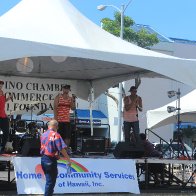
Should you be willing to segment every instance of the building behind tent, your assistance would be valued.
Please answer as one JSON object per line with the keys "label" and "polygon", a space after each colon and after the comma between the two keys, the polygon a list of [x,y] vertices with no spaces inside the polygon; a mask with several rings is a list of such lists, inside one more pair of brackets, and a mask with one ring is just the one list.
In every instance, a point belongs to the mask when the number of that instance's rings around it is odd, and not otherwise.
{"label": "building behind tent", "polygon": [[[179,88],[182,96],[193,90],[193,88],[189,86],[173,80],[168,79],[156,78],[141,78],[142,82],[138,89],[138,95],[142,96],[143,102],[143,112],[139,113],[140,127],[140,131],[144,132],[147,126],[146,114],[147,110],[151,110],[162,106],[176,99],[176,97],[168,98],[167,91],[173,90],[177,91]],[[162,53],[182,58],[196,59],[196,52],[195,54],[196,46],[196,41],[174,38],[168,38],[164,36],[157,32],[149,26],[143,25],[138,25],[137,29],[143,27],[151,33],[156,33],[158,36],[160,42],[152,47],[151,46],[151,50]],[[118,133],[118,115],[117,108],[115,102],[111,98],[107,98],[108,101],[109,119],[111,130],[112,139],[116,140]],[[170,141],[170,139],[173,139],[173,132],[175,128],[174,124],[173,124],[162,127],[152,130],[167,141]],[[129,87],[135,84],[134,80],[126,81],[124,86],[125,88],[126,95],[130,94],[128,93]],[[110,88],[110,92],[118,98],[118,88]],[[149,134],[149,139],[154,142],[160,141],[157,137],[152,134]],[[120,137],[123,138],[123,133]]]}

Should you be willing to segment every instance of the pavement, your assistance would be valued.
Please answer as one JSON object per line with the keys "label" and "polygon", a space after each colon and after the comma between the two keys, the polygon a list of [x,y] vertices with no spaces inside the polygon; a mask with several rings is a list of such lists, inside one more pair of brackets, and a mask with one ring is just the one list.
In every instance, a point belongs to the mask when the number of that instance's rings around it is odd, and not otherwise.
{"label": "pavement", "polygon": [[[125,193],[93,193],[95,194],[89,193],[90,194],[84,193],[86,194],[54,194],[54,196],[57,195],[55,196],[60,196],[64,195],[69,196],[84,196],[82,195],[89,196],[137,196],[137,194]],[[165,193],[151,193],[153,192],[143,193],[143,192],[140,194],[138,195],[145,196],[195,196],[196,194],[196,193],[190,192],[186,192],[170,193],[171,192]],[[0,196],[8,195],[17,196],[17,192],[15,191],[0,191]],[[24,194],[23,196],[25,196]]]}

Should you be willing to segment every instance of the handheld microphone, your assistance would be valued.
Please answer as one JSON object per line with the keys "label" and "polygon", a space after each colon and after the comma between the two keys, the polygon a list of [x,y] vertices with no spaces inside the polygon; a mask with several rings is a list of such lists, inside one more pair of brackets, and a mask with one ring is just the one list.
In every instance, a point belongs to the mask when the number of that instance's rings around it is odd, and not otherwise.
{"label": "handheld microphone", "polygon": [[9,98],[13,103],[13,97],[11,93],[9,93]]}
{"label": "handheld microphone", "polygon": [[28,112],[30,110],[29,106],[26,106],[26,111]]}
{"label": "handheld microphone", "polygon": [[75,99],[79,98],[74,94],[72,94],[72,97]]}

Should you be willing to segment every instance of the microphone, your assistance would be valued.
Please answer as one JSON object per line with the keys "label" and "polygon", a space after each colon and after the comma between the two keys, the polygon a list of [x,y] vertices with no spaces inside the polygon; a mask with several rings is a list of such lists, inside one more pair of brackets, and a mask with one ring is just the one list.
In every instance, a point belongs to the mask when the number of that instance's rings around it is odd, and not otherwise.
{"label": "microphone", "polygon": [[27,104],[26,108],[27,113],[30,109],[28,105]]}
{"label": "microphone", "polygon": [[72,94],[72,97],[75,99],[79,98],[74,94]]}
{"label": "microphone", "polygon": [[11,93],[9,93],[9,98],[13,103],[13,97]]}

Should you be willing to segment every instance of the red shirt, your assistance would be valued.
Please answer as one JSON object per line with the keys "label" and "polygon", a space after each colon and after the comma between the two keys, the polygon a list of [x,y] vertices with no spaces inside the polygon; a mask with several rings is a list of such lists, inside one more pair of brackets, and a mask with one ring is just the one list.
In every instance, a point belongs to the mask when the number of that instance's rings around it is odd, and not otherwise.
{"label": "red shirt", "polygon": [[70,118],[71,102],[71,97],[67,98],[69,99],[64,99],[62,95],[61,96],[60,94],[59,99],[57,110],[57,121],[60,122],[70,122]]}
{"label": "red shirt", "polygon": [[5,95],[1,95],[0,98],[0,118],[6,118],[7,116],[5,112],[6,99]]}

